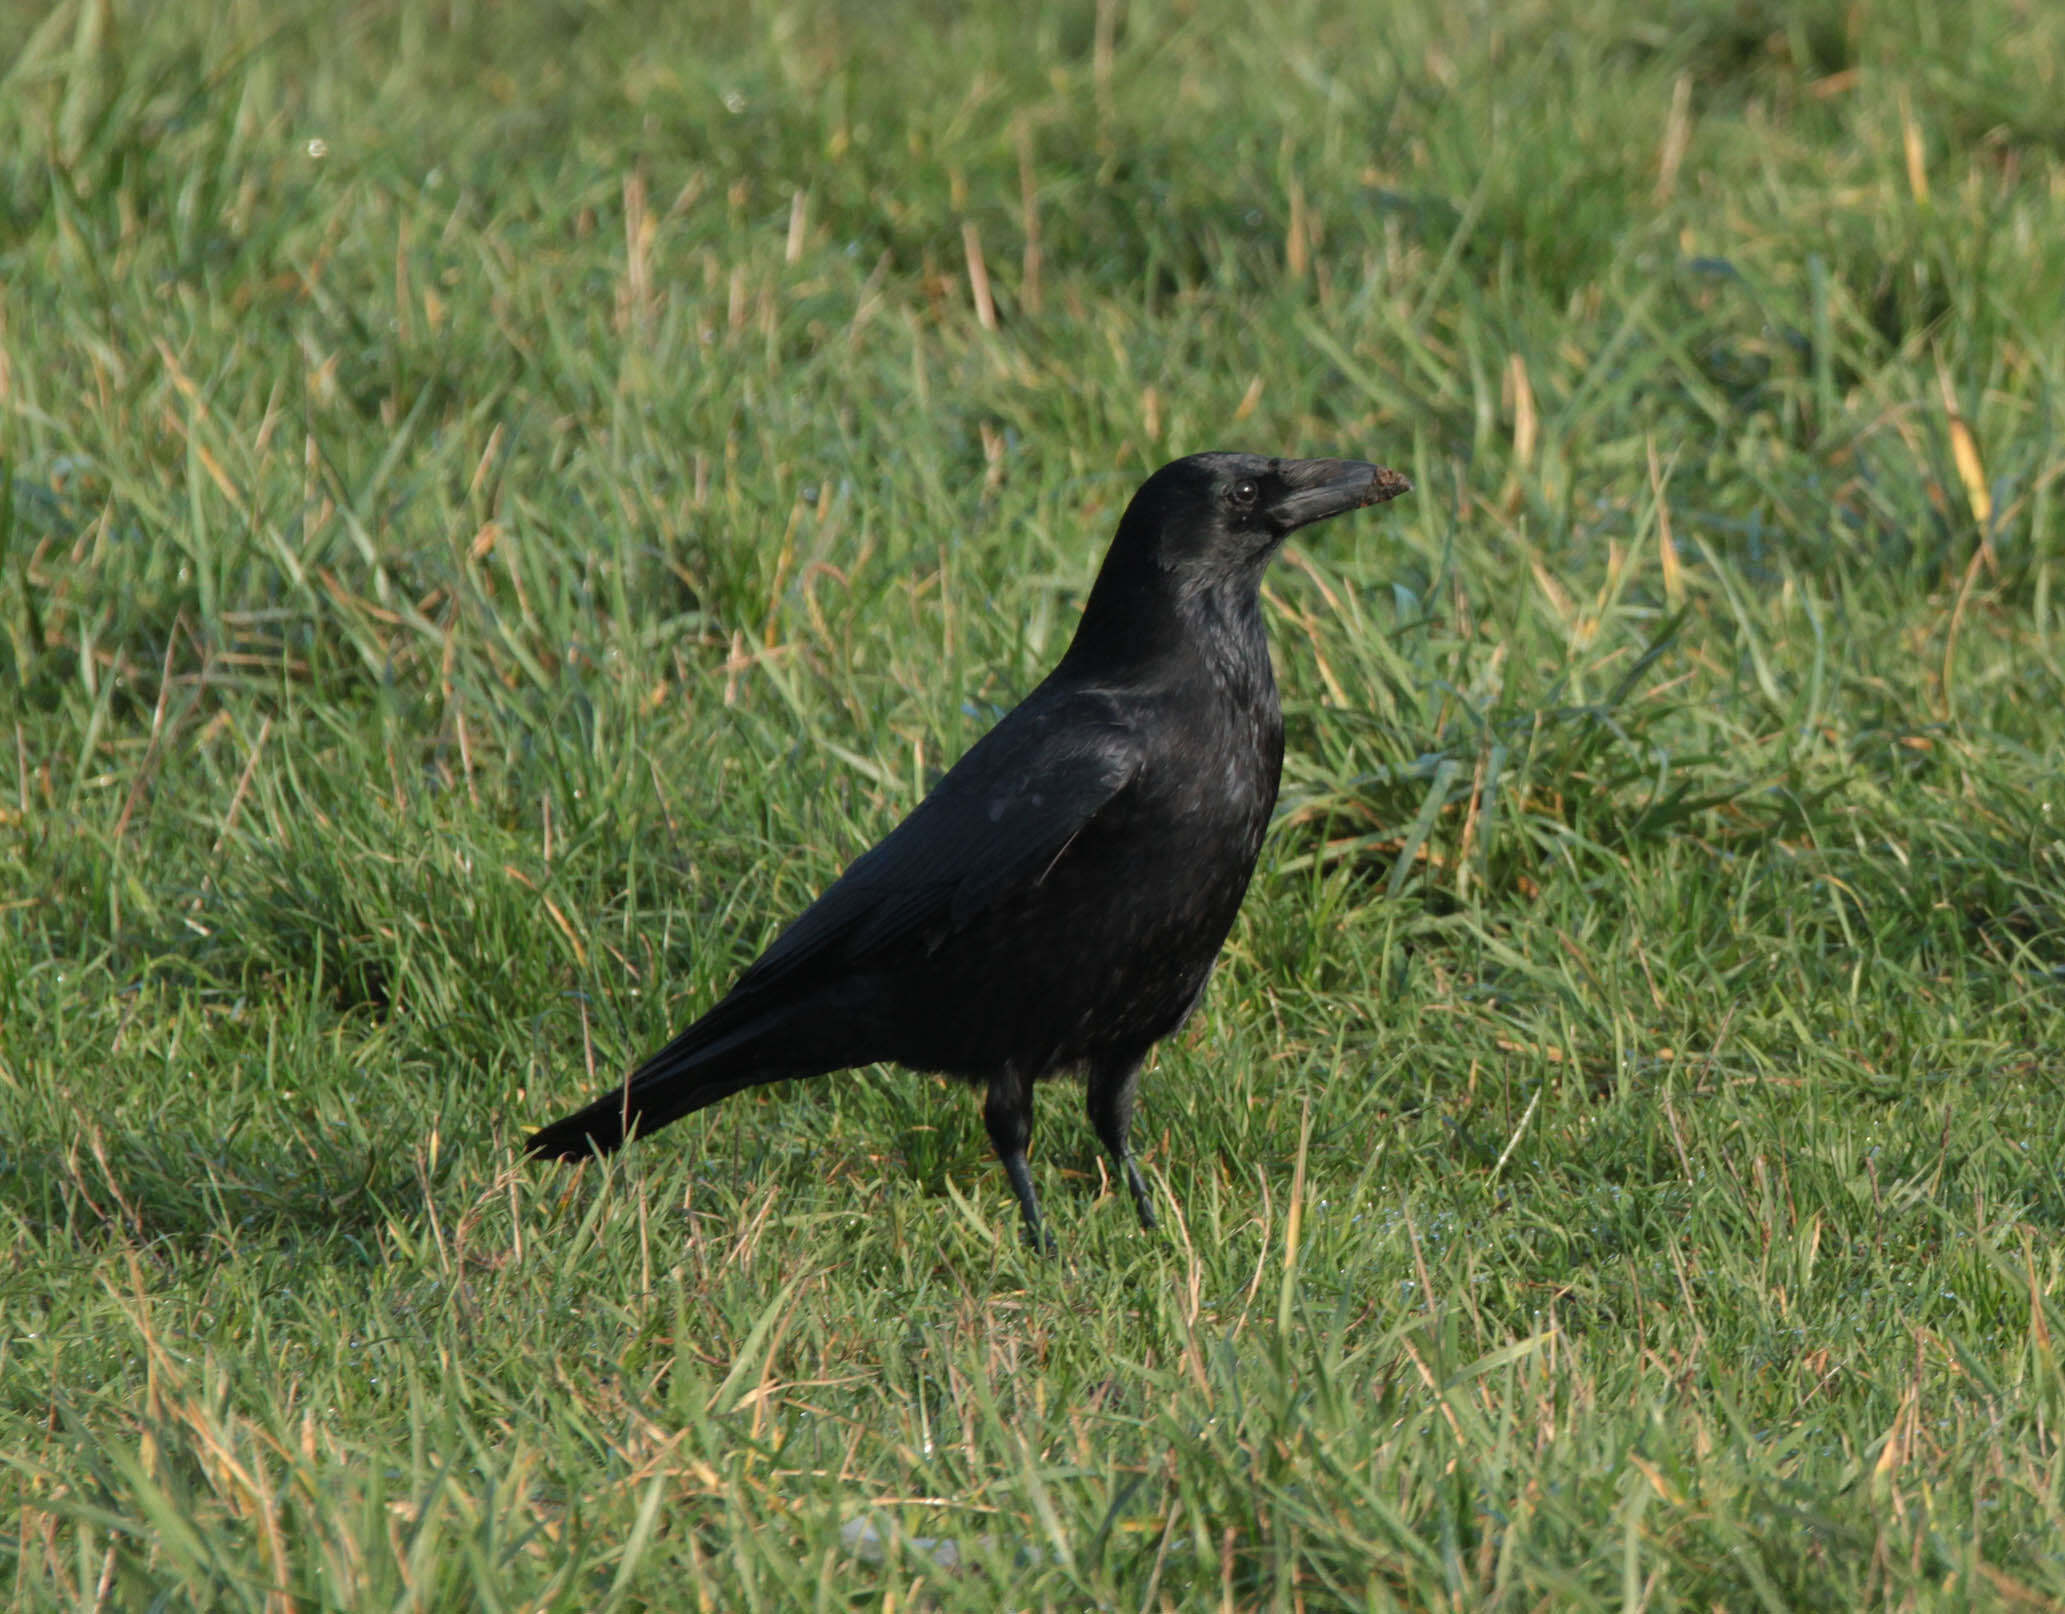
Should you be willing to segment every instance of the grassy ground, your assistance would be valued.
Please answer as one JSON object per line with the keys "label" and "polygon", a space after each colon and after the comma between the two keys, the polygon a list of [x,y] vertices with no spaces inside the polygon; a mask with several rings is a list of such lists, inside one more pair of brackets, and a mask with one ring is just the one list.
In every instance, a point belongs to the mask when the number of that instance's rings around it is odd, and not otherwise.
{"label": "grassy ground", "polygon": [[[0,1014],[0,1519],[5,1595],[23,1607],[2055,1607],[2065,1603],[2065,625],[2065,449],[2065,11],[2033,0],[1702,0],[1286,8],[1131,0],[1038,9],[423,3],[14,4],[0,15]],[[1065,1255],[1030,1260],[967,1094],[887,1070],[740,1099],[578,1176],[520,1165],[513,1141],[687,1018],[1056,656],[1127,491],[1165,457],[1212,446],[1367,454],[1415,475],[1412,500],[1308,534],[1269,595],[1292,735],[1283,814],[1206,1009],[1146,1076],[1143,1134],[1169,1231],[1140,1237],[1065,1086],[1045,1094],[1035,1170]]]}

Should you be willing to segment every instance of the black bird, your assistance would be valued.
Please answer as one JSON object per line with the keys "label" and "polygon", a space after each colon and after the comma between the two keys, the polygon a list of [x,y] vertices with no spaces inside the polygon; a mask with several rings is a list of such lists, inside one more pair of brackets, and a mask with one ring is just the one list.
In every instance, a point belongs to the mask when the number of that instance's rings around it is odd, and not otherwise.
{"label": "black bird", "polygon": [[1196,1007],[1248,886],[1278,791],[1284,736],[1258,594],[1264,570],[1292,530],[1411,490],[1406,476],[1361,462],[1204,453],[1165,465],[1140,487],[1122,517],[1066,655],[1037,689],[972,747],[910,815],[787,928],[720,1001],[607,1094],[528,1139],[528,1154],[581,1160],[749,1087],[884,1061],[985,1086],[985,1121],[1037,1248],[1044,1239],[1027,1160],[1035,1081],[1076,1068],[1086,1074],[1088,1117],[1129,1188],[1144,1229],[1156,1226],[1150,1195],[1127,1146],[1138,1072],[1154,1044],[1181,1026]]}

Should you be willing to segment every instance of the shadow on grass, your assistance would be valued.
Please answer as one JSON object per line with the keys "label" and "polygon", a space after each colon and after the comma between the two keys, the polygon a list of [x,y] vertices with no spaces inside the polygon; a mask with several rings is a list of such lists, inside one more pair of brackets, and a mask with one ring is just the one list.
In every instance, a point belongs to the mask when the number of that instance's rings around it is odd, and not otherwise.
{"label": "shadow on grass", "polygon": [[348,1263],[384,1260],[387,1230],[427,1221],[426,1201],[438,1185],[438,1172],[422,1159],[413,1133],[403,1139],[238,1139],[177,1129],[114,1135],[86,1120],[64,1142],[0,1157],[0,1211],[26,1240],[81,1250],[121,1242],[199,1256],[254,1239],[287,1241]]}

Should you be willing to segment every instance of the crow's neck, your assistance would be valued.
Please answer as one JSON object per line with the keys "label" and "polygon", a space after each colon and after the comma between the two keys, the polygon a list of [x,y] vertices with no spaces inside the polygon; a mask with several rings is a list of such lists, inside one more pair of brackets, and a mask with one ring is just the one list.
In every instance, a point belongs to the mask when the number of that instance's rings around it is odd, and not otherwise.
{"label": "crow's neck", "polygon": [[1277,698],[1256,579],[1230,578],[1215,586],[1183,590],[1165,586],[1120,592],[1099,579],[1065,659],[1075,676],[1128,684],[1196,681],[1199,674],[1228,706],[1275,713]]}
{"label": "crow's neck", "polygon": [[1179,602],[1178,608],[1185,619],[1185,638],[1204,669],[1233,706],[1276,710],[1277,696],[1257,588],[1234,586],[1201,591]]}

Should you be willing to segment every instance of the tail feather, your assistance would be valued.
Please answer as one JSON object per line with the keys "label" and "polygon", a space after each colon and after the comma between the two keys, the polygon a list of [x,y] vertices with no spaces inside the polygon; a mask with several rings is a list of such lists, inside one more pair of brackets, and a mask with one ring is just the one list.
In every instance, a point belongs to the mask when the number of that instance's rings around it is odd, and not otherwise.
{"label": "tail feather", "polygon": [[631,1137],[646,1134],[740,1090],[803,1073],[779,1068],[742,1073],[727,1079],[642,1085],[637,1078],[570,1114],[539,1129],[526,1140],[525,1153],[532,1157],[580,1161],[596,1154],[611,1154]]}
{"label": "tail feather", "polygon": [[525,1141],[525,1152],[529,1157],[580,1160],[613,1152],[631,1137],[644,1135],[739,1091],[795,1077],[819,1074],[837,1065],[798,1056],[783,1032],[792,1017],[787,1010],[772,1010],[728,1026],[719,1021],[722,1005],[636,1068],[623,1082],[582,1108],[537,1130]]}

